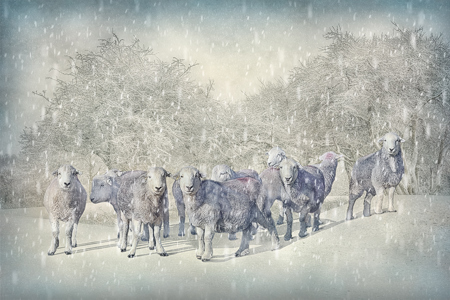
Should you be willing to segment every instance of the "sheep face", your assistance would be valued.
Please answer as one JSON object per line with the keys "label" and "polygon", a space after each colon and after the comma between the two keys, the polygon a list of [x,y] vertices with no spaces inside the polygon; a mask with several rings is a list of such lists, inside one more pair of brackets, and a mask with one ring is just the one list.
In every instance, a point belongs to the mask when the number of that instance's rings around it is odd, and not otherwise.
{"label": "sheep face", "polygon": [[268,159],[267,163],[269,167],[275,167],[279,166],[282,161],[286,158],[286,154],[285,153],[282,149],[278,147],[273,147],[268,153],[267,151]]}
{"label": "sheep face", "polygon": [[378,142],[382,143],[384,149],[389,155],[393,156],[397,155],[400,150],[400,143],[404,142],[404,140],[396,134],[394,133],[387,133],[387,134],[378,140]]}
{"label": "sheep face", "polygon": [[183,193],[188,195],[192,195],[196,194],[201,184],[201,179],[204,177],[199,170],[193,167],[186,167],[182,169],[181,170],[177,176],[179,178],[180,182],[180,187]]}
{"label": "sheep face", "polygon": [[223,165],[225,164],[221,165],[218,165],[213,168],[211,180],[214,180],[220,182],[224,182],[229,180],[232,179],[232,172],[231,168],[227,165]]}
{"label": "sheep face", "polygon": [[73,166],[69,165],[63,165],[55,171],[54,170],[53,175],[57,177],[58,183],[61,189],[65,190],[69,190],[73,182],[77,177],[78,174],[81,174],[81,172],[77,171]]}
{"label": "sheep face", "polygon": [[90,196],[91,202],[96,203],[106,202],[110,200],[113,196],[114,188],[113,189],[113,184],[114,178],[105,174],[106,175],[98,176],[94,177]]}
{"label": "sheep face", "polygon": [[280,168],[280,175],[284,184],[287,185],[292,185],[295,181],[298,175],[299,170],[301,167],[297,162],[292,159],[287,158],[281,162],[279,166]]}
{"label": "sheep face", "polygon": [[153,167],[148,169],[148,171],[146,175],[147,186],[151,193],[155,195],[159,195],[163,194],[166,190],[167,186],[166,181],[166,177],[170,177],[172,175],[165,170],[165,169],[158,167]]}

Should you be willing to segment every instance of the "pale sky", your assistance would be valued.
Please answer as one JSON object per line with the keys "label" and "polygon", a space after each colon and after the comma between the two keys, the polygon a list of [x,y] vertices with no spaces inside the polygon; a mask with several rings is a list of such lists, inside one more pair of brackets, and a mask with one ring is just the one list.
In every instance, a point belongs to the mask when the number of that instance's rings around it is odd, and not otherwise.
{"label": "pale sky", "polygon": [[51,94],[55,82],[45,78],[60,76],[51,68],[63,70],[67,65],[67,56],[73,56],[79,51],[95,50],[101,38],[110,38],[112,30],[121,38],[130,43],[135,35],[143,45],[151,47],[158,58],[169,62],[174,57],[185,59],[186,63],[197,63],[191,78],[204,86],[211,78],[215,83],[214,97],[222,101],[238,101],[244,97],[243,93],[252,94],[258,91],[260,81],[286,80],[291,69],[309,57],[317,55],[328,43],[323,36],[326,31],[337,26],[356,35],[370,36],[381,32],[392,33],[394,21],[402,27],[412,28],[422,27],[426,33],[442,34],[445,41],[449,42],[450,22],[450,1],[330,1],[118,1],[114,0],[92,1],[2,1],[0,23],[0,68],[0,153],[6,154],[17,153],[20,148],[17,139],[25,126],[31,126],[40,118],[46,103],[31,92],[46,90]]}

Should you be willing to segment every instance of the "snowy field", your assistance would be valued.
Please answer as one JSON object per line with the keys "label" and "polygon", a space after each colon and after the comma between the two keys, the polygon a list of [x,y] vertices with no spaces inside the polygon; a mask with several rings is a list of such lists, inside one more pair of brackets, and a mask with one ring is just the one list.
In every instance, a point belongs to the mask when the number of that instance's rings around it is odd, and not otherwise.
{"label": "snowy field", "polygon": [[169,257],[160,257],[142,242],[138,246],[137,257],[130,259],[116,247],[115,230],[110,220],[98,225],[101,216],[109,214],[108,205],[89,205],[84,217],[97,218],[97,224],[80,223],[78,234],[78,245],[74,254],[67,257],[64,253],[64,227],[61,228],[60,239],[61,245],[53,257],[46,256],[51,235],[45,208],[0,210],[0,294],[2,299],[113,299],[117,298],[178,299],[449,299],[450,295],[450,196],[396,196],[398,212],[362,218],[362,198],[355,205],[356,220],[345,222],[346,203],[322,213],[322,219],[325,223],[319,232],[299,240],[297,236],[299,229],[298,219],[294,224],[294,239],[288,242],[283,241],[286,225],[276,226],[281,239],[281,250],[270,251],[270,238],[266,232],[259,232],[250,245],[251,255],[235,259],[234,254],[241,241],[229,241],[226,234],[216,234],[213,241],[214,256],[211,262],[203,263],[195,258],[196,236],[176,237],[178,227],[176,214],[171,210],[171,236],[162,241]]}

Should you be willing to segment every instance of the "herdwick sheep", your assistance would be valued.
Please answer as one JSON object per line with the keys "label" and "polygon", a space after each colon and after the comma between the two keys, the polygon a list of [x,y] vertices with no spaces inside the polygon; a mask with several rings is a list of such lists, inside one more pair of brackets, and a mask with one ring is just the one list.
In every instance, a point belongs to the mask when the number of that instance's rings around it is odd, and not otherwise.
{"label": "herdwick sheep", "polygon": [[70,165],[63,165],[53,172],[54,178],[45,192],[44,201],[44,205],[49,215],[49,219],[52,229],[52,239],[50,247],[48,251],[48,255],[54,254],[59,245],[59,221],[67,222],[65,233],[66,233],[66,241],[65,254],[72,254],[72,247],[77,247],[77,242],[76,238],[78,222],[85,209],[87,195],[86,191],[78,179],[77,174],[83,174]]}
{"label": "herdwick sheep", "polygon": [[133,236],[131,249],[128,257],[132,259],[135,255],[142,224],[148,225],[150,233],[149,238],[149,249],[153,250],[156,244],[156,250],[159,255],[164,256],[168,255],[161,244],[160,235],[160,229],[164,221],[165,209],[165,204],[168,200],[166,177],[172,176],[162,168],[158,167],[152,167],[145,173],[135,180],[128,191],[126,191],[126,195],[130,201],[121,201],[120,190],[119,193],[119,199],[118,203],[122,213],[122,218],[124,222],[122,232],[120,236],[120,247],[122,252],[126,251],[126,244],[130,220],[132,221],[133,231]]}
{"label": "herdwick sheep", "polygon": [[[313,166],[321,170],[325,180],[324,185],[325,183],[324,199],[328,196],[331,191],[333,183],[335,179],[338,162],[339,157],[340,158],[344,156],[341,154],[337,154],[331,151],[325,153],[320,157],[321,163]],[[319,218],[319,223],[322,224],[321,220]]]}
{"label": "herdwick sheep", "polygon": [[[122,172],[114,169],[108,171],[102,175],[98,175],[94,177],[90,197],[91,202],[97,204],[97,203],[108,202],[112,205],[117,215],[118,233],[118,237],[120,237],[120,233],[122,229],[123,222],[122,221],[121,214],[117,199],[117,196],[120,189],[124,190],[128,190],[137,178],[146,173],[143,171],[138,171],[138,170]],[[168,208],[169,202],[165,203],[164,234],[164,238],[169,237],[169,217]],[[142,238],[143,241],[147,241],[149,236],[148,227],[144,225],[144,235]]]}
{"label": "herdwick sheep", "polygon": [[292,237],[292,224],[293,222],[292,211],[300,213],[300,228],[299,237],[304,237],[307,235],[306,230],[306,221],[305,219],[308,213],[314,213],[314,222],[312,231],[316,231],[319,230],[319,222],[320,208],[324,199],[324,189],[325,191],[324,177],[322,173],[317,167],[311,166],[303,167],[293,159],[286,158],[280,164],[280,174],[286,189],[292,199],[284,203],[286,207],[287,225],[287,231],[284,238],[288,242]]}
{"label": "herdwick sheep", "polygon": [[353,219],[353,207],[356,200],[366,191],[363,214],[366,217],[370,216],[371,199],[377,194],[379,198],[374,212],[378,214],[383,213],[382,209],[382,205],[385,189],[389,189],[389,202],[388,211],[393,212],[395,211],[393,199],[395,188],[401,180],[404,173],[404,166],[400,144],[405,141],[395,133],[388,133],[377,141],[382,143],[382,148],[376,152],[368,155],[357,160],[353,168],[349,185],[349,204],[346,219],[349,220]]}
{"label": "herdwick sheep", "polygon": [[[184,230],[185,218],[186,214],[185,213],[185,203],[183,199],[183,194],[181,189],[180,186],[179,179],[175,180],[172,186],[172,193],[175,200],[179,218],[179,229],[178,236],[184,236],[185,234]],[[189,227],[189,231],[190,231],[192,235],[197,235],[196,230],[194,226],[192,226],[191,222],[189,222],[190,226]]]}
{"label": "herdwick sheep", "polygon": [[[279,241],[276,232],[275,226],[270,226],[258,208],[255,202],[261,194],[261,183],[256,179],[249,177],[240,178],[220,183],[212,180],[202,180],[203,176],[195,167],[183,167],[176,176],[179,180],[189,218],[191,222],[196,228],[198,233],[199,247],[196,254],[197,258],[207,262],[213,257],[212,241],[215,232],[224,232],[233,233],[243,230],[241,244],[235,255],[238,256],[243,256],[249,253],[249,242],[251,238],[251,223],[255,221],[269,229],[272,236],[272,249],[279,249]],[[245,184],[252,193],[237,192]]]}
{"label": "herdwick sheep", "polygon": [[269,168],[263,171],[260,175],[262,181],[264,186],[268,193],[269,209],[274,204],[275,200],[279,200],[279,216],[276,224],[279,225],[283,224],[284,217],[284,213],[283,202],[284,202],[290,199],[289,196],[285,191],[284,185],[279,174],[279,164],[286,158],[286,154],[280,147],[275,147],[265,154],[269,155],[267,163]]}
{"label": "herdwick sheep", "polygon": [[[216,165],[212,170],[211,180],[219,182],[224,182],[233,179],[241,178],[246,177],[251,177],[261,182],[261,180],[257,172],[253,170],[249,169],[239,170],[241,171],[236,172],[227,165],[222,164],[220,165]],[[235,233],[229,233],[228,237],[230,241],[231,240],[236,240],[237,238]],[[252,234],[256,234],[257,228],[255,225],[252,229]],[[246,187],[244,187],[244,191],[247,191]]]}

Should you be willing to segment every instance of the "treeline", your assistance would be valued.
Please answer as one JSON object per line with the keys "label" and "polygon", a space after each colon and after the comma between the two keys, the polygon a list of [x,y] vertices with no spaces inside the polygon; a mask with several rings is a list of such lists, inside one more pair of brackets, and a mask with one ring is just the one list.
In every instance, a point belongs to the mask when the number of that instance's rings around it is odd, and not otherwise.
{"label": "treeline", "polygon": [[247,96],[240,101],[226,105],[212,98],[212,81],[202,87],[189,76],[194,65],[186,65],[178,59],[168,62],[161,61],[137,40],[128,45],[116,36],[101,41],[97,51],[78,54],[70,59],[70,66],[58,77],[54,94],[50,98],[43,92],[35,92],[48,101],[44,118],[32,128],[26,128],[21,136],[22,150],[14,167],[17,180],[34,182],[28,198],[42,197],[42,186],[47,186],[51,172],[64,162],[73,163],[86,174],[83,183],[88,184],[97,172],[104,172],[106,168],[129,169],[144,169],[150,165],[162,165],[173,172],[185,165],[193,165],[208,173],[215,164],[226,163],[237,169],[251,167],[261,172],[265,167],[265,152],[277,144],[303,164],[316,163],[318,156],[329,150],[345,154],[345,167],[348,176],[356,159],[379,149],[378,138],[392,130],[408,141],[403,144],[406,173],[398,192],[407,194],[426,193],[448,193],[450,186],[450,104],[448,99],[450,66],[449,47],[440,36],[426,35],[421,29],[409,30],[396,27],[392,33],[370,38],[354,36],[338,27],[330,30],[325,36],[330,42],[321,55],[292,70],[289,80],[263,83],[258,94]]}

